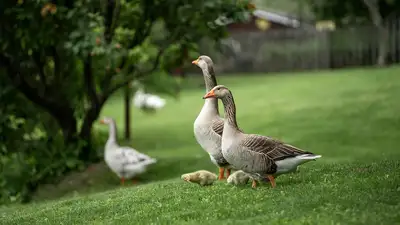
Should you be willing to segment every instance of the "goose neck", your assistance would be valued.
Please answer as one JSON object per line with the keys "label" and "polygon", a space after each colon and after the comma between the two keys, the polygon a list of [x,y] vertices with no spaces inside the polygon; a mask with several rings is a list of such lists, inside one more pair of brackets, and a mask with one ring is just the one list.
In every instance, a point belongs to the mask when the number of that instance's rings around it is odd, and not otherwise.
{"label": "goose neck", "polygon": [[117,142],[117,131],[115,121],[112,121],[109,125],[109,136],[107,141],[106,146],[112,146],[116,144]]}
{"label": "goose neck", "polygon": [[[206,91],[207,94],[211,89],[217,85],[217,83],[213,68],[214,67],[210,66],[206,69],[203,69],[203,75],[205,83]],[[214,98],[210,98],[205,100],[207,107],[212,108],[212,110],[219,114],[218,107],[218,99]]]}
{"label": "goose neck", "polygon": [[223,103],[225,112],[225,122],[236,130],[239,130],[236,119],[236,108],[233,96],[230,92],[230,94],[221,99]]}
{"label": "goose neck", "polygon": [[203,69],[203,75],[205,83],[206,91],[207,92],[211,91],[211,89],[217,85],[217,83],[214,71],[212,66],[210,66],[206,69]]}

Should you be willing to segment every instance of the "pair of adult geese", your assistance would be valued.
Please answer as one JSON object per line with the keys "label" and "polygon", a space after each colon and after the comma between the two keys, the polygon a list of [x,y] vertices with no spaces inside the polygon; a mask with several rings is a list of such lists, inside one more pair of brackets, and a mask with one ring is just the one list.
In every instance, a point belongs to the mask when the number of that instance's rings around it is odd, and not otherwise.
{"label": "pair of adult geese", "polygon": [[[322,157],[309,152],[305,152],[300,149],[269,137],[253,134],[245,134],[238,126],[236,120],[236,109],[232,93],[228,88],[222,85],[217,85],[211,58],[207,56],[200,56],[198,59],[191,62],[202,69],[207,93],[204,97],[205,101],[203,108],[194,123],[194,133],[197,141],[205,151],[209,153],[212,162],[219,167],[219,180],[224,179],[225,169],[229,177],[232,168],[237,170],[241,170],[248,174],[253,180],[252,187],[255,188],[257,184],[256,180],[269,180],[272,186],[275,187],[275,177],[282,174],[296,171],[298,166],[304,163]],[[157,160],[137,151],[131,147],[119,146],[117,142],[116,130],[116,125],[114,119],[106,117],[101,120],[101,123],[109,125],[109,137],[105,146],[105,152],[104,157],[106,162],[110,169],[120,177],[122,185],[126,179],[130,179],[141,173],[145,172],[148,166],[157,162]],[[219,116],[218,105],[218,99],[221,99],[224,105],[225,113],[225,120]]]}
{"label": "pair of adult geese", "polygon": [[[236,119],[236,108],[232,93],[225,85],[218,85],[215,77],[213,61],[207,56],[203,55],[192,62],[202,70],[204,78],[207,93],[204,95],[205,103],[200,113],[194,123],[194,132],[196,140],[200,145],[210,156],[212,162],[219,167],[219,180],[224,179],[225,169],[227,172],[227,178],[230,174],[232,169],[241,170],[248,174],[253,180],[252,187],[255,188],[258,180],[269,180],[272,187],[276,187],[275,178],[279,175],[296,171],[298,166],[321,157],[321,155],[317,155],[303,150],[270,137],[253,134],[246,134],[239,128]],[[225,114],[224,120],[219,116],[218,105],[218,98],[223,102]]]}

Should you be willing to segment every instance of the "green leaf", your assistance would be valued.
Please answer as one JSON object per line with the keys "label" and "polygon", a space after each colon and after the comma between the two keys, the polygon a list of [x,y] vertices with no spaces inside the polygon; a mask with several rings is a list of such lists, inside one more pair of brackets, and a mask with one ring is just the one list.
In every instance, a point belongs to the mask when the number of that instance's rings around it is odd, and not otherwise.
{"label": "green leaf", "polygon": [[74,159],[67,159],[66,162],[67,167],[70,168],[75,168],[77,164],[77,161]]}

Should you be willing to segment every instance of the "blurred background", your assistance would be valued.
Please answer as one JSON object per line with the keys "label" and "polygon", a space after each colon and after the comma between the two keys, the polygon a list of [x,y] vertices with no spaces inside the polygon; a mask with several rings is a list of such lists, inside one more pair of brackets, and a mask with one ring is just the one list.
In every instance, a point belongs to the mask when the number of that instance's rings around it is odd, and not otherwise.
{"label": "blurred background", "polygon": [[[35,201],[119,187],[119,181],[103,163],[104,145],[108,135],[108,128],[96,125],[102,116],[111,116],[117,121],[119,142],[159,159],[159,163],[140,179],[144,182],[177,178],[183,173],[203,168],[215,170],[204,151],[197,144],[193,136],[193,123],[203,104],[204,82],[199,69],[190,63],[200,55],[209,55],[214,61],[218,82],[237,89],[242,126],[254,132],[258,131],[308,146],[312,151],[326,147],[332,140],[327,137],[335,134],[343,148],[330,160],[339,160],[342,153],[358,145],[378,130],[386,130],[384,143],[388,145],[395,143],[394,124],[398,123],[398,117],[379,121],[362,132],[345,130],[352,122],[355,127],[372,118],[371,110],[354,120],[358,108],[368,110],[379,108],[391,115],[396,114],[393,105],[375,105],[382,101],[394,104],[393,92],[398,89],[392,82],[399,70],[395,68],[382,68],[400,62],[400,2],[387,0],[276,0],[240,1],[218,0],[191,1],[175,0],[108,0],[96,1],[86,0],[68,1],[29,1],[1,1],[0,6],[0,145],[0,204]],[[155,112],[132,102],[139,86],[147,93],[164,98],[166,105]],[[295,123],[309,115],[329,121],[336,106],[345,104],[346,100],[356,112],[342,110],[347,117],[335,117],[335,123]],[[351,68],[364,68],[335,74],[355,75],[345,80],[342,76],[321,80],[321,75],[327,75],[329,70]],[[319,135],[319,143],[294,133],[300,126],[304,135]],[[304,102],[323,102],[327,105],[308,105]],[[265,121],[255,121],[250,118],[264,117]],[[379,75],[391,74],[388,79]],[[277,78],[284,74],[291,78]],[[134,81],[141,85],[130,85]],[[281,119],[287,124],[277,123]]]}

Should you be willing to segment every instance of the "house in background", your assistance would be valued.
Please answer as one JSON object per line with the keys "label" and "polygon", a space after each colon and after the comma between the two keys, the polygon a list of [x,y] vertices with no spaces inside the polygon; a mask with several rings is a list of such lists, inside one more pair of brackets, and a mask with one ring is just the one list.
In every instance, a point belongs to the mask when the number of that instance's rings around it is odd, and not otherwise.
{"label": "house in background", "polygon": [[301,20],[295,16],[269,9],[264,9],[258,8],[246,14],[247,22],[237,22],[220,17],[214,22],[218,25],[227,27],[230,36],[221,41],[219,47],[220,53],[215,53],[215,47],[203,45],[202,52],[207,53],[217,61],[216,70],[222,72],[233,72],[235,71],[242,72],[265,71],[264,65],[268,58],[274,57],[275,51],[284,51],[284,48],[278,47],[282,45],[282,41],[297,43],[318,31],[315,29],[314,21],[303,19]]}
{"label": "house in background", "polygon": [[305,20],[300,21],[299,19],[294,16],[268,9],[256,9],[252,13],[247,14],[247,22],[241,23],[236,23],[232,20],[226,20],[222,17],[217,19],[215,23],[222,26],[226,25],[230,32],[237,31],[245,31],[249,32],[258,31],[266,31],[280,29],[315,29],[314,23],[313,21]]}
{"label": "house in background", "polygon": [[[315,23],[313,20],[304,18],[300,19],[293,15],[270,9],[257,8],[252,4],[253,12],[246,12],[247,22],[237,22],[227,19],[222,16],[215,20],[213,24],[209,24],[210,27],[217,26],[226,26],[230,37],[221,40],[220,45],[215,46],[208,41],[200,44],[201,54],[205,54],[209,55],[217,62],[216,69],[222,72],[241,71],[250,71],[254,70],[255,56],[264,43],[268,42],[273,39],[299,39],[298,35],[293,36],[290,31],[303,30],[308,33],[318,32],[315,27]],[[192,72],[196,72],[195,68],[189,67],[184,71]],[[214,50],[219,49],[219,54]]]}

